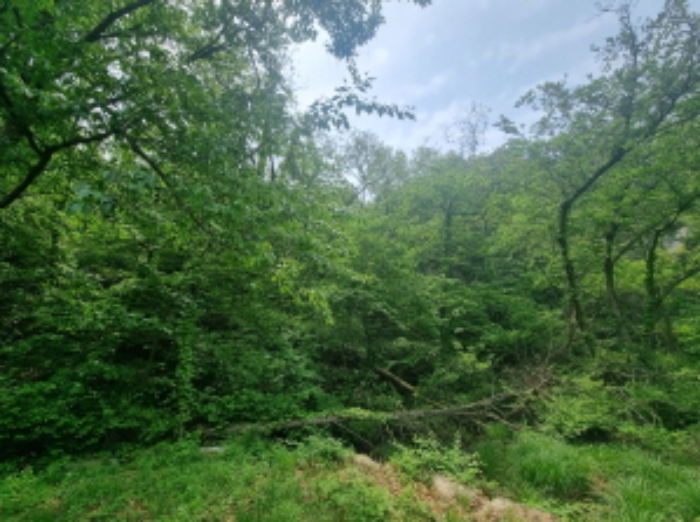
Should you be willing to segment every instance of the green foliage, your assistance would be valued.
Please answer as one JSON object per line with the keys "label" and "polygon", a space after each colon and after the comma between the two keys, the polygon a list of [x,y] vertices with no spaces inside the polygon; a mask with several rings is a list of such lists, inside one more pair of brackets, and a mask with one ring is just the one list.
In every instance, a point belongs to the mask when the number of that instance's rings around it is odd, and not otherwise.
{"label": "green foliage", "polygon": [[602,381],[593,380],[588,376],[569,378],[562,385],[553,388],[543,405],[543,429],[550,433],[573,439],[590,434],[604,437],[614,431],[624,414],[629,412],[630,404],[619,401],[605,385]]}
{"label": "green foliage", "polygon": [[354,468],[347,468],[337,459],[339,446],[335,442],[315,437],[293,450],[256,439],[241,440],[227,445],[221,454],[204,454],[193,444],[160,445],[122,462],[107,459],[58,463],[42,472],[26,471],[5,476],[0,481],[0,518],[13,522],[42,520],[65,521],[102,517],[117,520],[162,520],[185,521],[195,520],[298,521],[337,521],[430,520],[429,516],[419,500],[396,498],[387,490]]}
{"label": "green foliage", "polygon": [[450,446],[445,446],[432,437],[415,437],[411,446],[397,444],[397,450],[391,457],[390,462],[409,478],[430,483],[434,474],[443,474],[465,484],[473,483],[480,473],[480,464],[477,456],[465,451],[458,433]]}
{"label": "green foliage", "polygon": [[364,522],[378,522],[391,519],[395,519],[397,514],[394,507],[395,502],[388,491],[379,488],[359,472],[353,470],[338,480],[333,480],[318,482],[313,493],[318,501],[330,507],[331,520],[357,521]]}
{"label": "green foliage", "polygon": [[[377,478],[345,463],[346,450],[334,440],[314,436],[293,449],[247,435],[225,445],[223,453],[203,453],[194,443],[162,444],[126,457],[58,461],[42,471],[26,470],[2,475],[0,482],[0,517],[11,522],[42,520],[66,521],[102,517],[119,520],[254,520],[273,521],[433,520],[436,515],[415,496],[415,489],[409,485],[400,496]],[[484,456],[485,473],[519,496],[575,520],[693,520],[700,515],[700,478],[695,468],[681,464],[670,464],[641,450],[615,445],[573,446],[540,434],[521,432],[516,438],[492,425],[486,445],[501,445],[495,468],[480,448],[479,454]],[[402,448],[395,463],[402,471],[420,479],[437,472],[457,477],[467,468],[476,471],[474,457],[463,452],[458,442],[446,448],[431,440],[422,440],[414,449]]]}
{"label": "green foliage", "polygon": [[576,448],[559,439],[537,433],[524,431],[519,433],[514,437],[509,436],[490,437],[477,445],[476,449],[483,462],[484,473],[486,477],[515,492],[518,497],[542,502],[548,498],[568,502],[584,500],[590,493],[592,485],[591,481],[594,461]]}
{"label": "green foliage", "polygon": [[[435,472],[473,483],[480,469],[523,497],[575,506],[603,498],[612,519],[697,518],[697,476],[679,463],[699,461],[700,392],[698,367],[700,240],[698,20],[685,1],[668,2],[655,20],[635,26],[628,7],[619,8],[620,32],[598,52],[605,69],[579,86],[548,81],[521,100],[543,116],[531,129],[490,154],[442,152],[424,147],[408,155],[358,132],[346,140],[314,134],[314,129],[347,126],[346,108],[408,118],[407,110],[366,100],[371,81],[354,68],[352,58],[383,22],[379,0],[326,2],[134,2],[125,11],[95,0],[81,3],[14,0],[0,8],[4,52],[0,59],[0,159],[6,171],[0,181],[0,453],[3,470],[56,461],[46,472],[11,474],[3,484],[0,518],[63,520],[97,518],[303,520],[309,515],[300,505],[321,503],[315,520],[427,519],[418,504],[395,498],[354,470],[329,479],[325,472],[342,467],[348,451],[338,442],[317,436],[290,448],[239,441],[222,458],[201,456],[192,445],[162,446],[123,464],[100,462],[62,467],[61,456],[100,450],[119,452],[237,424],[303,418],[318,412],[346,416],[354,440],[371,446],[427,432],[417,421],[388,423],[387,411],[463,404],[507,390],[537,387],[508,418],[509,429],[488,426],[478,449],[481,460],[463,450],[459,437],[447,447],[428,437],[400,446],[392,461],[409,478],[426,480]],[[329,52],[348,61],[351,83],[297,115],[283,72],[288,46],[314,38],[319,30],[329,34]],[[585,442],[630,444],[667,459],[667,464],[632,450],[581,446]],[[447,417],[433,423],[449,433],[458,423]],[[668,486],[655,489],[652,474],[663,476]],[[540,434],[510,429],[532,423]]]}
{"label": "green foliage", "polygon": [[312,435],[295,445],[295,452],[299,461],[303,465],[312,465],[322,463],[336,463],[346,461],[351,455],[351,450],[345,446],[341,441],[328,437]]}
{"label": "green foliage", "polygon": [[[68,214],[49,206],[25,209],[19,204],[4,214],[3,242],[12,247],[2,251],[2,285],[6,290],[2,320],[4,336],[0,351],[2,402],[5,413],[0,421],[1,458],[28,459],[50,452],[73,452],[125,443],[147,443],[180,433],[198,423],[225,424],[239,421],[300,417],[327,398],[308,353],[297,349],[303,322],[322,315],[323,302],[309,302],[302,290],[314,290],[300,281],[303,275],[282,275],[270,272],[280,257],[294,255],[304,259],[304,247],[293,243],[309,240],[307,231],[287,230],[282,237],[271,234],[264,240],[243,242],[231,247],[225,255],[217,250],[205,253],[212,244],[207,236],[181,227],[176,222],[148,224],[119,213],[107,221],[98,216]],[[44,234],[32,233],[34,222],[25,218],[32,213],[43,222]],[[332,244],[325,243],[325,256],[333,255]],[[297,265],[308,270],[312,260]],[[235,299],[243,293],[245,301]]]}
{"label": "green foliage", "polygon": [[672,458],[697,459],[697,453],[694,449],[696,439],[697,403],[695,362],[678,355],[658,357],[652,370],[642,364],[629,363],[629,356],[622,353],[609,352],[600,354],[596,362],[587,367],[588,372],[584,373],[579,369],[577,375],[560,376],[558,384],[550,388],[537,408],[541,431],[573,441],[604,442],[620,440],[636,444]]}

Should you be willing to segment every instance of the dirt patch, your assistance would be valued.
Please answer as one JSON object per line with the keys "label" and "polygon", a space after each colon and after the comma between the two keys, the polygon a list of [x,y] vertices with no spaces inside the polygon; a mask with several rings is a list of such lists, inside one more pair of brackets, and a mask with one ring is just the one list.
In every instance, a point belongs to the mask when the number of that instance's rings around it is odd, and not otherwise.
{"label": "dirt patch", "polygon": [[555,522],[559,519],[555,515],[500,497],[490,498],[481,490],[460,484],[445,476],[435,474],[431,485],[416,483],[404,484],[397,470],[390,465],[378,463],[366,455],[355,455],[352,460],[353,464],[360,469],[376,483],[395,495],[404,494],[410,489],[411,494],[428,506],[439,517],[451,512],[474,522],[495,522],[500,521],[517,522]]}
{"label": "dirt patch", "polygon": [[497,497],[493,499],[486,501],[472,517],[475,522],[485,522],[505,520],[512,521],[514,520],[526,522],[555,522],[559,519],[552,514],[514,502],[504,498]]}

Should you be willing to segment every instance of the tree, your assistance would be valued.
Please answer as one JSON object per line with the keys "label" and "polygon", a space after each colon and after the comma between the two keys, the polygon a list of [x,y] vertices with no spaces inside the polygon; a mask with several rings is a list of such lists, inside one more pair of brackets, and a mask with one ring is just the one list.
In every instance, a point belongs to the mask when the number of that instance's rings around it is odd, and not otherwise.
{"label": "tree", "polygon": [[581,280],[572,253],[572,224],[575,210],[626,163],[631,155],[649,146],[665,134],[674,132],[686,122],[694,120],[700,114],[697,103],[700,86],[700,65],[697,61],[699,21],[697,14],[691,13],[686,1],[669,0],[659,15],[638,27],[634,25],[629,5],[625,4],[617,9],[621,27],[619,34],[597,51],[604,67],[602,76],[580,86],[569,88],[562,82],[549,82],[526,94],[520,102],[542,111],[546,114],[533,126],[537,136],[548,140],[543,149],[541,168],[550,172],[562,196],[558,208],[556,239],[567,284],[571,323],[581,329],[586,327],[585,315],[581,301]]}
{"label": "tree", "polygon": [[391,192],[405,183],[408,177],[407,158],[403,152],[394,150],[380,141],[378,137],[368,132],[352,132],[345,142],[338,144],[337,168],[342,172],[346,179],[354,188],[355,196],[363,205],[375,200],[385,200]]}
{"label": "tree", "polygon": [[458,153],[465,158],[471,158],[475,156],[480,146],[483,145],[485,132],[489,124],[489,114],[492,110],[485,105],[472,100],[468,108],[464,109],[461,113],[447,129],[446,134],[448,141],[456,145]]}
{"label": "tree", "polygon": [[[395,109],[362,98],[369,86],[353,66],[355,50],[374,35],[382,21],[379,1],[315,2],[144,0],[69,2],[9,0],[0,3],[0,156],[4,169],[0,182],[0,311],[0,387],[3,391],[3,417],[0,421],[0,458],[102,447],[125,441],[146,442],[178,434],[196,425],[295,416],[323,401],[322,379],[308,341],[322,323],[333,321],[328,303],[338,282],[351,277],[341,223],[339,190],[319,174],[325,167],[313,140],[313,129],[333,124],[340,111],[358,104],[366,111]],[[348,63],[352,79],[337,98],[324,101],[307,115],[296,115],[283,73],[286,50],[292,42],[313,38],[319,30],[330,34],[329,52]]]}
{"label": "tree", "polygon": [[[157,173],[165,185],[171,184],[161,162],[206,161],[226,153],[237,168],[252,164],[265,171],[265,160],[276,152],[275,135],[290,113],[289,97],[282,74],[285,50],[291,43],[315,38],[319,27],[331,37],[328,49],[337,58],[351,62],[358,47],[371,39],[382,22],[380,1],[345,0],[326,4],[308,0],[290,2],[250,1],[241,2],[133,0],[120,6],[94,0],[78,5],[52,1],[6,0],[0,4],[0,26],[3,36],[0,45],[0,126],[4,131],[0,149],[0,158],[7,169],[0,187],[0,209],[8,208],[40,180],[57,171],[56,160],[61,157],[89,158],[99,164],[109,164],[114,157],[128,152]],[[341,107],[359,104],[365,110],[394,110],[353,96],[337,100]],[[367,87],[353,69],[355,84],[363,92]],[[221,142],[225,148],[214,151]]]}

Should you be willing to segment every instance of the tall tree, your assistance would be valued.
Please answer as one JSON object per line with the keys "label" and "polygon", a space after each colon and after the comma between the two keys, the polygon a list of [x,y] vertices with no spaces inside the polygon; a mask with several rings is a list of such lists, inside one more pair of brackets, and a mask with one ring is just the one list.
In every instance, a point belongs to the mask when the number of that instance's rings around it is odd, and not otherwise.
{"label": "tall tree", "polygon": [[487,106],[473,100],[466,109],[463,109],[453,122],[446,130],[446,136],[449,142],[456,145],[458,153],[463,157],[468,158],[475,157],[478,150],[484,143],[485,133],[489,125],[489,114],[492,110]]}
{"label": "tall tree", "polygon": [[617,36],[608,40],[598,53],[604,67],[602,76],[580,86],[569,88],[562,82],[549,82],[528,93],[520,102],[542,111],[544,115],[534,126],[536,136],[548,139],[542,165],[557,178],[562,197],[559,203],[557,222],[557,241],[567,283],[571,323],[582,330],[586,325],[580,290],[581,281],[572,253],[572,222],[576,208],[597,189],[600,184],[622,166],[630,155],[700,114],[697,101],[700,88],[699,38],[700,20],[697,14],[691,12],[686,1],[668,0],[660,14],[638,26],[634,24],[629,3],[616,9],[621,28]]}
{"label": "tall tree", "polygon": [[[264,172],[267,158],[275,153],[276,130],[291,109],[282,74],[285,50],[292,43],[316,38],[319,28],[329,35],[328,51],[351,64],[358,47],[372,38],[383,21],[380,1],[349,0],[327,3],[305,0],[289,2],[264,2],[136,0],[114,3],[92,0],[78,4],[52,1],[6,0],[0,4],[0,126],[3,130],[0,154],[5,170],[0,187],[0,210],[8,207],[49,174],[57,172],[55,159],[70,154],[108,164],[114,155],[126,150],[154,170],[167,186],[167,168],[159,168],[160,155],[164,161],[231,155],[229,161],[240,167],[254,162]],[[364,110],[392,109],[362,100],[350,87],[344,98],[336,100],[341,106],[361,105]],[[214,128],[216,138],[206,138],[204,150],[194,150],[202,130]],[[355,85],[362,91],[368,88],[352,68]],[[218,142],[228,148],[212,153]],[[326,104],[319,111],[335,106]]]}

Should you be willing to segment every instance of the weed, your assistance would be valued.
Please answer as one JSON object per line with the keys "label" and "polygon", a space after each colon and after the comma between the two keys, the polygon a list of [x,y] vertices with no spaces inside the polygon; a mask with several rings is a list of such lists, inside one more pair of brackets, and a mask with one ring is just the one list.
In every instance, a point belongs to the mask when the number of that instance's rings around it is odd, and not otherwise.
{"label": "weed", "polygon": [[331,438],[312,435],[300,443],[291,444],[296,448],[296,453],[299,459],[302,464],[325,462],[326,463],[337,463],[347,460],[353,452],[347,448],[338,440]]}
{"label": "weed", "polygon": [[389,492],[373,484],[363,474],[351,469],[347,474],[327,480],[319,481],[315,484],[314,493],[321,502],[331,511],[329,520],[338,521],[367,522],[381,522],[392,519],[396,516],[393,498]]}
{"label": "weed", "polygon": [[446,447],[433,438],[415,437],[413,446],[398,445],[398,451],[391,457],[390,462],[411,479],[426,482],[430,481],[435,473],[443,474],[465,484],[474,482],[480,473],[480,466],[477,456],[463,450],[459,436],[455,436],[452,446]]}

